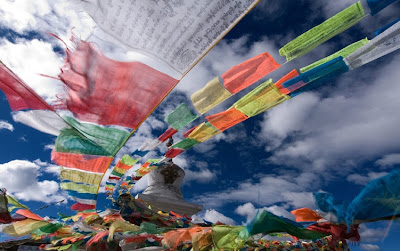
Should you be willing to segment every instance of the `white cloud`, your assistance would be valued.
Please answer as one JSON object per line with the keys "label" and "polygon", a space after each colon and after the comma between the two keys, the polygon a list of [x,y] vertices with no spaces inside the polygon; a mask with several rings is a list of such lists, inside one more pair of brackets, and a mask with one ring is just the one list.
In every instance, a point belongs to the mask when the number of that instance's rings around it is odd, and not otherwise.
{"label": "white cloud", "polygon": [[387,172],[369,172],[366,176],[358,174],[352,174],[346,177],[347,181],[360,185],[365,185],[371,180],[379,178],[388,174]]}
{"label": "white cloud", "polygon": [[10,131],[14,131],[14,129],[13,125],[9,123],[6,121],[0,120],[0,130],[5,129]]}
{"label": "white cloud", "polygon": [[274,214],[278,216],[282,216],[289,219],[294,220],[295,220],[295,218],[293,214],[292,214],[284,208],[279,206],[274,205],[269,207],[257,208],[251,203],[246,203],[244,204],[239,206],[235,209],[235,213],[236,213],[242,216],[246,217],[246,223],[247,223],[254,219],[258,211],[264,211],[264,210]]}
{"label": "white cloud", "polygon": [[[394,93],[400,91],[400,87],[397,83],[400,73],[397,69],[400,65],[400,61],[388,61],[369,70],[359,69],[348,73],[340,78],[339,86],[333,89],[326,85],[325,90],[330,97],[324,98],[312,92],[302,94],[273,109],[264,115],[264,120],[261,124],[263,130],[260,136],[267,140],[266,150],[270,151],[276,149],[272,147],[280,146],[279,150],[274,151],[270,161],[282,165],[295,166],[303,169],[312,170],[320,174],[325,173],[324,178],[329,178],[329,170],[338,171],[342,175],[346,175],[362,161],[371,160],[392,152],[400,147],[400,142],[392,135],[400,135],[399,127],[400,117],[394,116],[400,108],[400,101]],[[344,166],[351,167],[343,170]]]}
{"label": "white cloud", "polygon": [[248,202],[260,204],[267,206],[276,204],[277,203],[288,203],[285,205],[296,208],[305,207],[315,208],[315,204],[311,192],[307,192],[310,183],[304,187],[300,186],[301,179],[299,180],[294,177],[287,175],[277,176],[270,175],[259,178],[259,182],[252,180],[245,180],[236,187],[232,187],[218,192],[204,194],[194,198],[196,202],[205,204],[207,207],[216,208],[229,203],[244,202]]}
{"label": "white cloud", "polygon": [[192,220],[195,222],[203,222],[203,219],[210,222],[215,223],[219,222],[223,223],[227,225],[236,225],[236,222],[232,219],[224,215],[213,209],[208,209],[207,211],[202,214],[203,213],[199,213],[197,214],[192,216]]}
{"label": "white cloud", "polygon": [[6,188],[9,193],[15,195],[19,199],[27,201],[32,201],[53,202],[65,199],[60,193],[58,182],[47,180],[39,181],[38,178],[40,175],[40,166],[32,162],[23,160],[14,160],[0,165],[0,187]]}
{"label": "white cloud", "polygon": [[377,245],[373,244],[372,244],[360,244],[360,248],[363,250],[370,251],[378,251],[382,249]]}
{"label": "white cloud", "polygon": [[361,224],[360,227],[359,231],[361,238],[362,241],[365,242],[377,242],[383,240],[384,237],[386,232],[386,229],[382,228],[370,228],[366,225],[368,224]]}
{"label": "white cloud", "polygon": [[377,165],[385,168],[390,167],[394,165],[400,164],[400,154],[390,154],[383,156],[383,157],[375,162]]}

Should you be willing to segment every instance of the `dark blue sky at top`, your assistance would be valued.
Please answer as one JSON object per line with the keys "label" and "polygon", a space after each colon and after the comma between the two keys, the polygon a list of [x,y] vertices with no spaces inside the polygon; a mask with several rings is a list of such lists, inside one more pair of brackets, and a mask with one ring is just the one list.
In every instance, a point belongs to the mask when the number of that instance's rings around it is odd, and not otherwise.
{"label": "dark blue sky at top", "polygon": [[[200,197],[205,194],[237,187],[241,182],[249,180],[256,184],[261,176],[271,174],[279,174],[287,172],[298,172],[294,167],[290,168],[269,163],[268,159],[272,153],[266,153],[264,144],[258,143],[255,137],[261,130],[259,125],[263,118],[262,115],[250,119],[226,131],[225,134],[238,135],[244,130],[252,139],[243,139],[230,143],[224,140],[215,143],[217,151],[213,150],[213,154],[206,153],[202,154],[192,149],[183,155],[189,162],[204,161],[208,163],[208,168],[217,174],[217,179],[207,183],[199,183],[194,180],[183,187],[184,196],[189,200]],[[272,13],[266,12],[269,7],[269,1],[262,1],[230,31],[223,41],[227,43],[244,35],[248,36],[247,42],[248,46],[264,37],[268,37],[278,48],[289,42],[291,38],[317,25],[325,20],[322,14],[317,13],[313,6],[314,1],[308,0],[295,1],[291,0],[279,0],[280,4]],[[4,94],[0,92],[0,119],[12,123],[15,129],[12,133],[7,130],[0,130],[0,164],[6,163],[16,159],[32,161],[38,159],[50,163],[50,151],[43,148],[49,144],[54,144],[55,137],[37,131],[20,123],[15,123],[10,114],[11,110]],[[333,46],[331,53],[366,36],[372,39],[374,30],[395,19],[400,18],[400,13],[398,16],[388,17],[381,17],[374,27],[369,27],[369,34],[356,26],[329,41]],[[324,185],[320,188],[331,193],[338,199],[350,201],[361,191],[362,187],[338,178]],[[35,212],[43,216],[47,215],[55,217],[57,212],[72,214],[68,207],[72,204],[58,206],[54,205],[42,210],[35,210],[47,204],[39,202],[29,202],[21,201],[26,204]],[[39,33],[35,31],[19,34],[11,30],[0,28],[0,38],[5,38],[14,43],[17,38],[30,39],[36,38],[45,40],[49,39],[45,32]],[[246,219],[234,213],[236,207],[245,203],[227,201],[218,211],[233,219],[240,225]],[[377,242],[384,250],[395,250],[396,238],[400,232],[400,224],[395,223],[386,240]],[[178,104],[184,101],[190,105],[190,100],[183,94],[178,91],[174,91],[160,104],[171,103]],[[372,71],[388,58],[384,58],[365,66],[364,70]],[[377,159],[368,159],[358,169],[362,173],[364,168],[371,167]],[[57,176],[45,173],[38,180],[57,180]],[[369,226],[381,229],[387,228],[388,222],[371,224]],[[287,72],[297,66],[294,62],[284,66]],[[339,81],[330,81],[328,89],[340,85]],[[325,86],[316,90],[329,97],[329,91],[325,92]],[[100,206],[104,206],[104,194],[100,194],[99,202]],[[398,1],[388,8],[400,8],[400,2]],[[386,57],[399,58],[399,51]],[[154,114],[160,118],[161,108],[155,110]],[[255,206],[260,207],[267,206],[260,200]],[[163,131],[153,131],[153,135],[159,135]],[[361,72],[357,70],[346,74],[358,74]],[[317,59],[326,56],[316,54]],[[203,204],[204,208],[208,210],[208,204]],[[191,125],[195,125],[201,120],[197,120]],[[57,52],[61,48],[54,48]],[[313,184],[309,184],[312,191]],[[259,187],[261,192],[264,187]],[[285,140],[290,142],[290,138]],[[254,85],[251,89],[258,85]]]}

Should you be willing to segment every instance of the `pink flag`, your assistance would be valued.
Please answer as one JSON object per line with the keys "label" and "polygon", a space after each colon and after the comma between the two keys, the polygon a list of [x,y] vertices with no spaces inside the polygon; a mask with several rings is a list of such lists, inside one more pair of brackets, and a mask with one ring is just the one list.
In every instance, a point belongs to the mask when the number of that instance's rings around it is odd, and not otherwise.
{"label": "pink flag", "polygon": [[8,99],[10,107],[14,111],[16,111],[31,108],[29,109],[44,110],[53,110],[45,101],[11,71],[11,70],[1,63],[0,64],[0,89],[4,92]]}
{"label": "pink flag", "polygon": [[63,71],[59,76],[69,89],[67,97],[65,101],[66,108],[71,111],[80,119],[86,121],[104,125],[118,125],[136,129],[150,114],[153,110],[172,89],[177,84],[177,80],[142,63],[138,62],[120,62],[107,58],[94,48],[92,44],[86,42],[78,41],[74,51],[67,50],[66,64]]}

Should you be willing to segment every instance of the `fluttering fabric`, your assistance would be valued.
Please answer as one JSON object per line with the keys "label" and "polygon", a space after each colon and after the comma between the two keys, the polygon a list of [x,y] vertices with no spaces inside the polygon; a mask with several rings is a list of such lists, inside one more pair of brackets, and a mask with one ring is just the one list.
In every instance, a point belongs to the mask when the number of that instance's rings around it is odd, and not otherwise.
{"label": "fluttering fabric", "polygon": [[42,221],[43,219],[44,218],[40,216],[36,214],[35,214],[29,210],[27,209],[20,209],[15,212],[15,213],[23,216],[29,219],[37,220],[38,221]]}
{"label": "fluttering fabric", "polygon": [[30,233],[39,228],[46,226],[49,223],[44,221],[39,221],[31,219],[27,219],[23,220],[12,223],[12,225],[8,226],[3,229],[3,232],[10,235],[18,237],[21,237],[26,235]]}
{"label": "fluttering fabric", "polygon": [[164,142],[170,138],[178,132],[177,130],[171,127],[169,128],[162,134],[158,137],[158,139],[160,142]]}
{"label": "fluttering fabric", "polygon": [[198,117],[197,115],[193,114],[187,104],[183,103],[182,103],[172,112],[168,115],[166,117],[164,120],[169,124],[169,126],[176,130],[179,130],[187,125]]}
{"label": "fluttering fabric", "polygon": [[349,71],[349,67],[344,61],[342,57],[337,58],[332,60],[319,66],[308,71],[282,84],[283,87],[291,91],[290,96],[293,97],[297,96],[297,95],[315,88],[322,84],[326,83],[330,80],[339,76],[344,73]]}
{"label": "fluttering fabric", "polygon": [[197,62],[253,7],[259,1],[253,0],[242,0],[238,2],[226,1],[212,1],[200,0],[195,3],[184,1],[115,1],[107,3],[101,3],[97,1],[82,1],[85,9],[94,20],[102,29],[127,46],[145,53],[163,61],[182,74],[189,70]]}
{"label": "fluttering fabric", "polygon": [[71,169],[69,169],[63,168],[60,173],[60,177],[65,180],[69,180],[74,182],[90,184],[93,185],[99,185],[102,179],[103,173],[99,173],[87,172]]}
{"label": "fluttering fabric", "polygon": [[110,196],[112,193],[116,184],[117,184],[123,175],[134,165],[140,160],[131,158],[129,155],[124,155],[117,163],[113,168],[106,182],[106,194]]}
{"label": "fluttering fabric", "polygon": [[263,77],[280,67],[280,65],[276,62],[272,56],[267,53],[263,53],[246,61],[238,65],[231,68],[221,76],[223,83],[225,87],[231,94],[235,94],[248,87],[259,80]]}
{"label": "fluttering fabric", "polygon": [[55,112],[48,110],[30,110],[26,111],[19,111],[12,114],[13,119],[14,121],[22,123],[39,131],[56,136],[58,136],[60,132],[63,128],[69,128],[69,125],[59,116]]}
{"label": "fluttering fabric", "polygon": [[362,46],[368,43],[369,42],[368,38],[366,38],[352,44],[348,46],[329,56],[315,62],[307,66],[300,69],[300,72],[303,73],[312,69],[316,67],[334,59],[340,56],[344,58],[346,57]]}
{"label": "fluttering fabric", "polygon": [[201,114],[203,114],[227,99],[233,95],[220,83],[219,77],[215,77],[215,78],[208,82],[205,87],[197,91],[191,95],[191,99],[196,110]]}
{"label": "fluttering fabric", "polygon": [[360,193],[350,204],[342,201],[336,201],[332,195],[324,193],[315,193],[314,196],[316,204],[322,212],[330,212],[337,216],[337,222],[346,222],[349,226],[353,221],[362,222],[373,221],[385,219],[391,219],[400,216],[399,210],[400,190],[400,170],[395,170],[385,176],[370,181]]}
{"label": "fluttering fabric", "polygon": [[61,102],[65,103],[65,108],[73,112],[76,117],[84,121],[105,125],[118,125],[136,129],[148,116],[160,102],[179,81],[142,63],[138,62],[122,62],[111,60],[103,55],[90,43],[79,41],[74,51],[67,50],[66,64],[62,72],[59,76],[60,78],[68,88],[67,98]]}
{"label": "fluttering fabric", "polygon": [[81,170],[100,173],[104,173],[113,159],[112,157],[99,156],[93,155],[76,154],[70,153],[64,153],[52,151],[51,156],[51,160],[58,165]]}
{"label": "fluttering fabric", "polygon": [[71,210],[78,211],[84,211],[86,210],[95,209],[95,205],[88,205],[86,204],[76,203],[71,206]]}
{"label": "fluttering fabric", "polygon": [[248,117],[252,117],[257,115],[290,98],[290,97],[286,95],[281,93],[277,87],[273,84],[272,79],[270,79],[257,87],[253,90],[247,94],[235,103],[234,102],[233,107]]}
{"label": "fluttering fabric", "polygon": [[372,16],[376,14],[389,5],[395,2],[397,0],[366,0],[369,8],[370,8],[371,12],[370,13]]}
{"label": "fluttering fabric", "polygon": [[360,1],[349,7],[330,18],[321,24],[309,30],[296,38],[281,48],[279,52],[281,56],[286,56],[287,62],[292,60],[300,57],[306,54],[321,44],[340,33],[348,29],[360,21],[365,15],[364,10]]}
{"label": "fluttering fabric", "polygon": [[29,109],[46,110],[53,110],[40,96],[27,85],[15,74],[8,68],[0,62],[0,89],[4,92],[7,97],[11,110],[16,111],[31,108]]}
{"label": "fluttering fabric", "polygon": [[296,222],[315,222],[320,220],[321,218],[317,212],[308,208],[301,208],[291,211],[291,212],[296,218]]}
{"label": "fluttering fabric", "polygon": [[[295,77],[299,76],[299,74],[297,70],[295,69],[291,71],[276,82],[275,85],[280,91],[282,93],[287,95],[288,94],[291,92],[289,89],[283,87],[282,84]],[[306,83],[299,83],[299,86],[301,86],[305,84]]]}
{"label": "fluttering fabric", "polygon": [[303,228],[303,226],[286,218],[277,216],[267,211],[261,211],[263,212],[258,212],[254,220],[248,224],[245,228],[242,229],[239,235],[242,239],[246,239],[253,235],[261,233],[266,234],[271,233],[284,232],[301,239],[312,240],[321,238],[327,235],[327,234],[316,232]]}
{"label": "fluttering fabric", "polygon": [[371,40],[370,42],[354,52],[344,59],[347,64],[349,65],[350,69],[354,69],[366,64],[370,62],[386,55],[400,48],[400,22],[397,22],[386,30]]}
{"label": "fluttering fabric", "polygon": [[115,155],[129,136],[130,132],[114,128],[111,128],[88,123],[81,122],[71,117],[63,116],[63,119],[76,130],[86,138],[93,142],[108,152],[111,156]]}
{"label": "fluttering fabric", "polygon": [[62,153],[88,154],[91,155],[112,156],[112,154],[95,143],[87,138],[76,130],[72,128],[66,128],[61,130],[60,135],[57,137],[54,150],[57,152]]}
{"label": "fluttering fabric", "polygon": [[65,190],[69,190],[74,191],[81,193],[97,194],[98,187],[97,186],[82,184],[77,183],[73,182],[62,182],[61,184],[60,182],[60,187]]}
{"label": "fluttering fabric", "polygon": [[203,121],[203,123],[199,125],[193,130],[191,132],[188,136],[187,138],[193,139],[199,142],[203,142],[207,140],[220,133],[220,132],[217,128],[213,127],[209,122],[204,123]]}
{"label": "fluttering fabric", "polygon": [[239,123],[242,122],[248,118],[247,116],[238,110],[233,107],[232,107],[227,110],[217,114],[215,114],[205,117],[211,125],[218,129],[218,130],[222,132],[229,128],[234,126]]}

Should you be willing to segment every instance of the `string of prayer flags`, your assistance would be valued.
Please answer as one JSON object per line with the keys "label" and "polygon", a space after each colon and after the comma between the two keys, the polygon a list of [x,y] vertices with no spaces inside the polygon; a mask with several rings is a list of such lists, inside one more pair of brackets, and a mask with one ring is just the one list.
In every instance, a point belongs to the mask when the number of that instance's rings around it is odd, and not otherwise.
{"label": "string of prayer flags", "polygon": [[134,159],[128,155],[124,155],[117,163],[113,168],[106,182],[106,194],[111,195],[114,189],[116,184],[120,181],[121,177],[134,165],[140,160],[138,159]]}
{"label": "string of prayer flags", "polygon": [[98,51],[92,44],[81,41],[77,41],[75,47],[75,51],[67,50],[66,63],[59,77],[68,88],[67,97],[62,101],[66,109],[70,110],[79,119],[88,122],[104,125],[118,125],[135,129],[144,121],[153,110],[179,81],[142,63],[138,62],[120,62],[107,58]]}
{"label": "string of prayer flags", "polygon": [[348,56],[343,60],[348,64],[350,69],[355,69],[370,62],[386,55],[399,49],[400,47],[400,22],[398,22],[393,25],[380,34],[374,38],[367,44],[357,50]]}
{"label": "string of prayer flags", "polygon": [[369,42],[368,38],[366,38],[352,44],[348,46],[329,56],[315,62],[307,66],[300,69],[300,72],[303,73],[312,69],[316,67],[334,59],[340,56],[344,58],[346,57],[361,47]]}
{"label": "string of prayer flags", "polygon": [[360,1],[349,7],[330,18],[321,24],[309,30],[296,38],[281,48],[279,52],[281,56],[286,56],[287,62],[292,60],[300,57],[306,54],[321,44],[340,33],[348,29],[360,21],[365,15],[364,10]]}
{"label": "string of prayer flags", "polygon": [[257,115],[290,98],[290,97],[286,95],[281,93],[277,87],[273,84],[272,79],[270,79],[257,87],[253,90],[247,94],[235,103],[234,102],[233,107],[248,117],[252,117]]}
{"label": "string of prayer flags", "polygon": [[27,111],[19,111],[12,114],[12,116],[14,121],[22,123],[39,131],[56,136],[58,136],[63,128],[70,128],[70,126],[59,116],[54,112],[49,110],[29,110]]}
{"label": "string of prayer flags", "polygon": [[227,90],[224,87],[220,82],[219,77],[215,77],[215,78],[208,82],[205,87],[197,91],[191,95],[191,99],[196,110],[201,114],[203,114],[227,99],[233,95]]}
{"label": "string of prayer flags", "polygon": [[259,80],[263,77],[282,66],[276,62],[272,56],[265,52],[242,63],[238,65],[231,68],[221,76],[223,83],[225,87],[231,94],[235,94],[248,87]]}
{"label": "string of prayer flags", "polygon": [[81,1],[83,7],[98,25],[103,30],[125,45],[149,56],[156,60],[164,62],[181,74],[185,73],[197,63],[229,30],[233,28],[240,19],[252,8],[257,4],[258,0],[243,0],[239,2],[225,1],[219,2],[200,0],[195,3],[188,1],[135,1],[115,1],[102,4],[96,1]]}
{"label": "string of prayer flags", "polygon": [[40,96],[27,85],[21,79],[2,63],[0,61],[0,88],[5,94],[8,100],[11,110],[16,111],[25,109],[46,110],[53,110],[53,108],[46,103]]}
{"label": "string of prayer flags", "polygon": [[370,8],[371,12],[370,11],[371,16],[372,16],[376,14],[385,8],[389,5],[395,2],[397,0],[367,0],[368,7]]}
{"label": "string of prayer flags", "polygon": [[221,132],[222,132],[231,127],[247,119],[248,117],[244,114],[235,108],[233,107],[232,107],[227,110],[220,113],[211,115],[206,117],[206,118],[211,125],[216,128]]}
{"label": "string of prayer flags", "polygon": [[301,93],[305,92],[317,87],[321,84],[325,83],[329,80],[338,76],[350,70],[347,65],[344,61],[342,57],[337,58],[327,62],[306,72],[301,74],[297,77],[293,78],[282,84],[283,87],[291,91],[290,96],[292,97],[296,96]]}
{"label": "string of prayer flags", "polygon": [[[289,80],[294,78],[298,76],[299,76],[299,74],[297,70],[295,69],[291,71],[276,82],[275,85],[279,90],[282,94],[284,94],[288,95],[291,91],[288,89],[283,87],[282,84]],[[304,83],[299,83],[299,85],[304,85]]]}
{"label": "string of prayer flags", "polygon": [[164,119],[169,125],[171,127],[176,130],[179,130],[187,125],[198,117],[197,115],[193,114],[187,104],[183,103],[182,103],[172,112]]}

